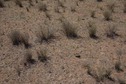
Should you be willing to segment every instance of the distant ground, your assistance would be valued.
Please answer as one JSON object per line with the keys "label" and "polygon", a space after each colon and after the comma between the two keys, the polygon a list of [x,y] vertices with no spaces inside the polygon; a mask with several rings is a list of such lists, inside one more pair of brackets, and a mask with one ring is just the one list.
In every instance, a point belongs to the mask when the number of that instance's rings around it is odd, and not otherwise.
{"label": "distant ground", "polygon": [[[126,84],[126,0],[0,0],[0,84]],[[73,35],[73,39],[64,33],[64,23],[67,23],[72,25],[65,27],[76,28],[77,37]],[[43,31],[46,36],[53,34],[53,37],[40,39],[39,35],[40,35],[39,31]],[[12,38],[17,36],[19,44],[14,44]],[[89,35],[91,31],[90,28],[94,28],[94,36]],[[18,31],[18,34],[13,34],[14,31]],[[29,46],[26,45],[28,41]],[[21,35],[18,35],[20,31]]]}

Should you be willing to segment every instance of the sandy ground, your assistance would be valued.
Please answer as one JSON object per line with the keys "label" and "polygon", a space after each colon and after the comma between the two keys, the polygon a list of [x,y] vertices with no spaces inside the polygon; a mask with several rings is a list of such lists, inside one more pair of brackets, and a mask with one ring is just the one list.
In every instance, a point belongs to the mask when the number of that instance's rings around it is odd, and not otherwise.
{"label": "sandy ground", "polygon": [[[123,12],[125,0],[103,0],[101,3],[96,0],[33,0],[31,5],[28,0],[20,0],[23,6],[22,8],[15,4],[14,0],[7,0],[3,2],[5,7],[0,7],[0,84],[126,84],[126,13]],[[10,35],[13,30],[17,30],[23,33],[27,33],[29,36],[29,42],[31,45],[31,47],[27,49],[22,45],[17,46],[13,45],[11,40]],[[40,26],[46,26],[51,29],[54,34],[55,38],[48,43],[44,42],[41,44],[38,42],[36,34],[39,30]],[[77,34],[82,38],[72,39],[68,39],[63,32],[62,18],[66,19],[75,26],[77,27]],[[93,39],[89,37],[88,29],[87,26],[89,21],[93,21],[97,27],[97,33],[98,39]],[[103,12],[108,9],[108,5],[112,4],[114,2],[114,10],[112,14],[112,21],[106,21],[104,18]],[[116,33],[120,36],[117,36],[113,39],[106,37],[106,30],[110,25],[114,25],[117,29]],[[49,58],[46,63],[41,62],[38,60],[37,51],[40,51],[41,49],[45,49]],[[36,60],[35,64],[30,64],[28,67],[24,66],[24,62],[25,54],[30,51],[34,60]],[[46,12],[38,10],[42,4],[46,4],[47,8],[46,7]],[[116,66],[118,62],[120,63],[118,71]],[[92,11],[95,11],[94,17],[91,16]],[[103,79],[98,81],[98,79],[103,77]],[[106,73],[110,72],[110,74]]]}

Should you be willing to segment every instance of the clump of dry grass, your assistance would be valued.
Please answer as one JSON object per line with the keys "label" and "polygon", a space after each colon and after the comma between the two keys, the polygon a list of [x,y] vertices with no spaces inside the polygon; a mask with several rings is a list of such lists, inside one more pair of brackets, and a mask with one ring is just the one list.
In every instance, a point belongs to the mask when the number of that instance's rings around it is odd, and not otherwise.
{"label": "clump of dry grass", "polygon": [[108,10],[112,12],[113,13],[114,13],[115,5],[115,3],[110,3],[108,6]]}
{"label": "clump of dry grass", "polygon": [[63,8],[65,8],[65,4],[63,4],[67,1],[62,0],[58,0],[58,5]]}
{"label": "clump of dry grass", "polygon": [[35,0],[36,3],[38,3],[38,0]]}
{"label": "clump of dry grass", "polygon": [[27,12],[29,12],[29,8],[27,6],[26,8]]}
{"label": "clump of dry grass", "polygon": [[120,48],[117,52],[118,58],[117,62],[115,64],[115,69],[118,73],[119,72],[125,71],[123,69],[121,58],[122,59],[123,52]]}
{"label": "clump of dry grass", "polygon": [[112,20],[112,12],[108,10],[109,11],[105,11],[103,14],[106,21],[108,21]]}
{"label": "clump of dry grass", "polygon": [[64,32],[68,38],[77,38],[78,37],[77,32],[77,28],[72,24],[67,21],[64,21],[63,24]]}
{"label": "clump of dry grass", "polygon": [[88,67],[88,69],[87,73],[94,78],[96,78],[94,79],[98,82],[102,82],[106,79],[108,79],[112,80],[111,76],[110,78],[111,72],[111,70],[106,70],[105,68],[101,67],[98,68],[97,71],[92,69],[91,67]]}
{"label": "clump of dry grass", "polygon": [[47,10],[47,4],[43,3],[42,2],[39,6],[39,11],[43,11],[46,12]]}
{"label": "clump of dry grass", "polygon": [[35,59],[32,58],[32,53],[31,52],[27,52],[25,55],[24,60],[24,66],[29,67],[33,64],[37,63],[36,62]]}
{"label": "clump of dry grass", "polygon": [[95,18],[95,11],[91,11],[91,17],[94,18]]}
{"label": "clump of dry grass", "polygon": [[23,6],[21,1],[19,0],[15,0],[16,5],[17,5],[22,8]]}
{"label": "clump of dry grass", "polygon": [[97,29],[96,31],[96,26],[93,22],[89,22],[88,28],[89,34],[90,37],[94,39],[97,39],[99,37],[96,35]]}
{"label": "clump of dry grass", "polygon": [[30,6],[34,6],[33,3],[33,2],[34,1],[30,0],[29,1]]}
{"label": "clump of dry grass", "polygon": [[50,42],[54,37],[54,32],[48,27],[41,27],[38,33],[37,32],[37,36],[38,38],[40,43],[45,42]]}
{"label": "clump of dry grass", "polygon": [[25,48],[29,48],[30,46],[29,42],[28,39],[29,41],[29,36],[26,36],[18,31],[13,31],[10,36],[11,39],[13,43],[13,45],[17,45],[17,46],[21,44],[24,44]]}
{"label": "clump of dry grass", "polygon": [[97,0],[97,2],[102,2],[104,0]]}
{"label": "clump of dry grass", "polygon": [[22,43],[24,44],[25,48],[27,48],[31,47],[30,43],[29,42],[29,37],[27,36],[22,37],[25,39],[22,39]]}
{"label": "clump of dry grass", "polygon": [[51,13],[50,13],[47,11],[46,10],[45,14],[48,19],[51,20]]}
{"label": "clump of dry grass", "polygon": [[116,62],[115,66],[115,70],[118,72],[122,72],[123,70],[121,66],[121,62],[119,61],[117,62]]}
{"label": "clump of dry grass", "polygon": [[125,79],[121,79],[119,78],[118,80],[119,84],[126,84],[126,83]]}
{"label": "clump of dry grass", "polygon": [[71,12],[76,12],[76,10],[75,6],[72,6],[71,8]]}
{"label": "clump of dry grass", "polygon": [[11,1],[9,0],[3,0],[6,1]]}
{"label": "clump of dry grass", "polygon": [[1,8],[5,7],[4,2],[3,0],[0,0],[0,8]]}
{"label": "clump of dry grass", "polygon": [[81,1],[86,1],[84,0],[78,0]]}
{"label": "clump of dry grass", "polygon": [[124,2],[124,7],[123,12],[126,13],[126,2]]}
{"label": "clump of dry grass", "polygon": [[115,26],[109,26],[107,30],[106,29],[106,34],[108,38],[114,39],[116,37],[120,35],[117,34],[117,30]]}
{"label": "clump of dry grass", "polygon": [[21,69],[20,68],[16,68],[16,71],[19,77],[21,74]]}
{"label": "clump of dry grass", "polygon": [[38,56],[38,60],[41,62],[46,63],[49,59],[49,57],[47,55],[47,51],[46,50],[42,50],[41,48],[41,50],[37,52]]}

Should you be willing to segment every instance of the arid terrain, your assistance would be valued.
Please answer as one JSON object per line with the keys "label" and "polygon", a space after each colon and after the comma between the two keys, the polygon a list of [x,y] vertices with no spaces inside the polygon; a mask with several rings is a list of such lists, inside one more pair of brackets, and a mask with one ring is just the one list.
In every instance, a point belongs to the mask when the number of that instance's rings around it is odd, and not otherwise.
{"label": "arid terrain", "polygon": [[126,0],[0,0],[0,84],[126,84]]}

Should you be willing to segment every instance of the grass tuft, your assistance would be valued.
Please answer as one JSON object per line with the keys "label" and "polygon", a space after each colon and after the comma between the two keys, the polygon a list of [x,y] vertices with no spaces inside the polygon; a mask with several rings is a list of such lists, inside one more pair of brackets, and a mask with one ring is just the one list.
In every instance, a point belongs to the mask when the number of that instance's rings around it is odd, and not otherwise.
{"label": "grass tuft", "polygon": [[108,21],[112,20],[112,12],[108,10],[109,11],[105,11],[103,14],[106,21]]}
{"label": "grass tuft", "polygon": [[42,11],[46,12],[47,10],[47,5],[45,3],[41,3],[39,6],[39,11]]}
{"label": "grass tuft", "polygon": [[23,6],[21,1],[19,0],[15,0],[16,5],[17,5],[22,8]]}
{"label": "grass tuft", "polygon": [[49,57],[47,57],[47,51],[45,50],[39,50],[41,51],[37,52],[38,56],[38,59],[39,61],[44,63],[48,61],[49,59]]}
{"label": "grass tuft", "polygon": [[106,79],[112,80],[111,76],[110,78],[111,72],[111,70],[106,70],[103,68],[102,67],[97,70],[99,71],[94,71],[92,68],[88,67],[87,73],[94,78],[96,78],[94,79],[98,82],[102,82]]}
{"label": "grass tuft", "polygon": [[29,67],[31,67],[29,66],[36,63],[35,59],[32,58],[32,56],[31,52],[27,52],[24,59],[25,63],[24,61],[24,66]]}
{"label": "grass tuft", "polygon": [[97,2],[102,2],[104,0],[97,0]]}
{"label": "grass tuft", "polygon": [[53,38],[54,40],[54,35],[52,30],[51,32],[51,29],[47,27],[41,27],[38,33],[37,32],[37,36],[38,38],[40,43],[45,42],[50,42]]}
{"label": "grass tuft", "polygon": [[126,13],[126,2],[124,2],[124,7],[123,12]]}
{"label": "grass tuft", "polygon": [[33,3],[33,2],[34,1],[30,0],[29,1],[30,6],[34,6]]}
{"label": "grass tuft", "polygon": [[107,37],[113,39],[118,36],[120,36],[116,33],[117,29],[116,30],[115,26],[109,26],[109,27],[106,31],[106,33]]}
{"label": "grass tuft", "polygon": [[89,36],[94,39],[98,39],[98,36],[96,34],[97,30],[96,29],[96,25],[94,23],[90,22],[89,23],[88,28],[89,32]]}
{"label": "grass tuft", "polygon": [[118,50],[117,52],[118,58],[116,59],[118,59],[116,63],[115,64],[115,70],[118,72],[123,72],[124,70],[123,63],[122,65],[122,61],[121,58],[122,60],[123,51],[122,50]]}
{"label": "grass tuft", "polygon": [[94,18],[95,18],[95,11],[91,11],[91,17]]}
{"label": "grass tuft", "polygon": [[112,12],[113,13],[114,13],[115,5],[115,3],[110,3],[108,6],[108,10]]}
{"label": "grass tuft", "polygon": [[67,21],[64,21],[63,24],[64,32],[68,38],[77,38],[78,37],[77,32],[77,28],[73,25]]}
{"label": "grass tuft", "polygon": [[117,72],[122,72],[123,70],[121,67],[121,62],[119,60],[117,63],[116,61],[115,68]]}
{"label": "grass tuft", "polygon": [[84,0],[78,0],[81,1],[86,1]]}
{"label": "grass tuft", "polygon": [[5,7],[4,2],[3,0],[0,0],[0,8],[1,8]]}
{"label": "grass tuft", "polygon": [[29,48],[30,46],[29,41],[28,43],[29,36],[26,36],[21,33],[18,31],[13,31],[10,36],[11,39],[13,44],[14,45],[19,46],[17,45],[24,44],[25,48]]}

